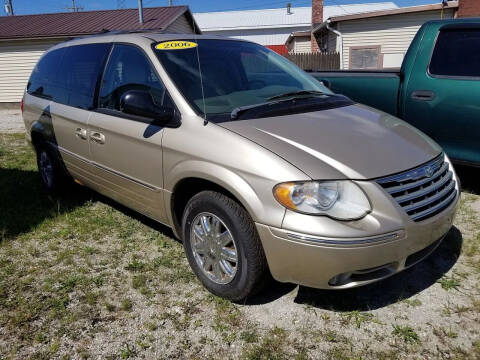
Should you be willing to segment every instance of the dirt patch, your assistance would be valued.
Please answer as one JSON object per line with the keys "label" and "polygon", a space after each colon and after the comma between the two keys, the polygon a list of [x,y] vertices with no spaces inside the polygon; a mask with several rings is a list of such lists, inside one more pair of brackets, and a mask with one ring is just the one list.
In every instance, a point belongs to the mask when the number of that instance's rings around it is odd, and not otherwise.
{"label": "dirt patch", "polygon": [[25,129],[20,109],[0,109],[0,132],[9,133],[14,133],[25,132]]}
{"label": "dirt patch", "polygon": [[85,189],[75,187],[65,196],[54,198],[44,193],[39,182],[33,154],[25,144],[22,135],[1,135],[0,140],[0,282],[0,358],[73,358],[123,358],[163,358],[326,359],[409,359],[416,358],[475,359],[480,357],[480,299],[479,295],[480,251],[480,197],[472,193],[464,193],[454,227],[439,247],[429,258],[410,269],[380,283],[346,291],[324,291],[273,282],[259,295],[244,304],[234,304],[211,295],[203,288],[190,271],[180,243],[172,238],[169,230],[107,199]]}

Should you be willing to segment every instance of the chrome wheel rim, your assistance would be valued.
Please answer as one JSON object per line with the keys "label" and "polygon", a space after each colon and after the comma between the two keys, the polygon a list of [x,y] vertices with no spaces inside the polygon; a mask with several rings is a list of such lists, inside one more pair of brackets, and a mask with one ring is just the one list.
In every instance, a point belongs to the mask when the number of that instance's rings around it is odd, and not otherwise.
{"label": "chrome wheel rim", "polygon": [[233,280],[237,271],[238,261],[238,253],[234,239],[230,231],[223,221],[215,215],[207,212],[202,212],[195,217],[192,223],[190,238],[190,242],[193,255],[197,264],[204,274],[212,281],[218,284],[228,284]]}
{"label": "chrome wheel rim", "polygon": [[40,154],[39,161],[39,169],[42,179],[49,189],[52,185],[53,181],[53,165],[48,154],[44,151],[43,150]]}

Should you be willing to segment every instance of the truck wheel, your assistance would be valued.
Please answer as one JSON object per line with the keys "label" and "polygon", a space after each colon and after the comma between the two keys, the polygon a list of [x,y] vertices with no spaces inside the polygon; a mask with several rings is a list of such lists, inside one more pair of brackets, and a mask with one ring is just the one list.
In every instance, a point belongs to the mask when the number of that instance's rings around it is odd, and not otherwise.
{"label": "truck wheel", "polygon": [[185,251],[190,265],[197,277],[208,290],[218,296],[234,301],[239,301],[253,295],[260,290],[266,278],[267,270],[267,264],[261,243],[253,222],[246,210],[236,202],[224,195],[213,191],[203,191],[191,198],[186,207],[182,220],[183,242]]}
{"label": "truck wheel", "polygon": [[57,192],[65,188],[66,185],[70,183],[68,175],[65,172],[58,160],[46,146],[41,145],[36,148],[37,160],[37,164],[40,176],[43,184],[46,190],[50,192]]}

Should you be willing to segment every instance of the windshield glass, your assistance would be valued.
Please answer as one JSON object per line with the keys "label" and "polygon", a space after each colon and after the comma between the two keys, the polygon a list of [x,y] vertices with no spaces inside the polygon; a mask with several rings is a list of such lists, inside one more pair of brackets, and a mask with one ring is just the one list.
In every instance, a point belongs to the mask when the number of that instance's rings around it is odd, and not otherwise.
{"label": "windshield glass", "polygon": [[327,88],[294,65],[290,61],[268,49],[256,44],[242,41],[198,39],[188,41],[191,47],[175,48],[164,46],[165,42],[153,46],[155,53],[169,75],[183,95],[199,114],[214,115],[229,114],[236,108],[269,102],[274,96],[302,91],[320,92],[332,94]]}

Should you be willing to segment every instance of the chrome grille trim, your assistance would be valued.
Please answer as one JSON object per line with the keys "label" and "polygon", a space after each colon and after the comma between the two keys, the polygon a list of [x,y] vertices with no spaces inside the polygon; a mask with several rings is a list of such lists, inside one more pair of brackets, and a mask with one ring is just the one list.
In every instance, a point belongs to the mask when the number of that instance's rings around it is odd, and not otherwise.
{"label": "chrome grille trim", "polygon": [[436,205],[424,211],[411,216],[413,220],[417,221],[417,219],[425,218],[429,215],[436,212],[441,209],[446,208],[455,198],[457,193],[458,192],[454,191],[444,200]]}
{"label": "chrome grille trim", "polygon": [[[441,169],[436,171],[432,177],[433,178],[425,178],[416,182],[409,184],[396,186],[391,188],[388,188],[388,193],[392,194],[398,192],[408,190],[414,187],[422,185],[434,179],[440,175],[447,169],[448,169],[448,163],[444,163],[444,165],[440,168]],[[376,181],[380,183],[379,179]],[[391,181],[385,181],[386,182],[384,183],[389,182]],[[383,186],[383,183],[380,184]]]}
{"label": "chrome grille trim", "polygon": [[452,171],[449,170],[449,165],[444,159],[444,154],[430,162],[414,169],[398,174],[375,180],[378,184],[384,188],[397,202],[414,221],[422,221],[440,212],[451,204],[456,197],[457,193],[455,181]]}
{"label": "chrome grille trim", "polygon": [[[451,180],[454,174],[450,171],[448,171],[445,176],[442,177],[440,181],[433,183],[435,184],[431,187],[414,192],[407,195],[396,197],[396,200],[400,203],[411,200],[418,197],[423,196],[434,190],[435,190],[441,187]],[[435,181],[437,177],[435,179],[431,179],[431,181]]]}

